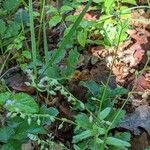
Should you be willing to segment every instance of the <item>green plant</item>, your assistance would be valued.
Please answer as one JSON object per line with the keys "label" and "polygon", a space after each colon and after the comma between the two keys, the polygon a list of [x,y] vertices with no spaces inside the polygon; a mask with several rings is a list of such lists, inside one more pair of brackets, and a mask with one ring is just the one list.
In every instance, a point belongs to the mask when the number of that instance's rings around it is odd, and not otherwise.
{"label": "green plant", "polygon": [[149,150],[150,149],[149,145],[145,150]]}
{"label": "green plant", "polygon": [[[91,10],[96,10],[100,11],[101,15],[99,19],[95,20],[89,20],[83,19],[80,24],[80,25],[77,29],[76,37],[74,37],[74,43],[76,38],[78,42],[82,47],[85,47],[86,44],[91,43],[89,44],[103,45],[106,47],[116,46],[118,43],[118,40],[120,40],[119,42],[122,42],[126,40],[127,38],[127,34],[126,32],[129,27],[129,23],[128,23],[131,17],[131,13],[130,8],[128,8],[126,4],[136,5],[136,1],[135,0],[131,1],[124,1],[110,0],[112,1],[104,0],[94,0],[93,2],[97,5],[91,6]],[[73,15],[70,15],[66,17],[65,21],[68,22],[74,23],[74,20],[75,22],[77,16]],[[87,1],[83,0],[80,0],[78,1],[74,1],[76,4],[78,6]],[[119,39],[118,35],[119,36],[118,32],[121,32],[119,31],[123,29],[120,39]],[[101,37],[100,39],[96,38],[97,39],[93,39],[90,37],[91,35],[95,37]],[[71,23],[70,27],[72,25]]]}
{"label": "green plant", "polygon": [[[8,92],[4,92],[6,93],[1,93],[0,98],[0,105],[8,111],[9,111],[8,115],[8,121],[11,125],[10,124],[10,128],[8,123],[5,130],[2,127],[1,131],[6,131],[2,132],[3,136],[6,136],[6,140],[0,140],[3,144],[2,149],[12,148],[13,149],[21,149],[21,144],[25,142],[29,139],[28,134],[46,134],[46,132],[43,127],[43,125],[55,121],[56,117],[58,113],[56,109],[43,107],[39,108],[39,107],[32,97],[26,94],[22,93],[15,94]],[[33,86],[35,86],[36,81],[37,77],[37,58],[35,38],[34,29],[33,18],[32,1],[29,1],[29,9],[31,37],[32,45],[32,55],[33,61],[34,75],[32,75]],[[73,50],[69,52],[69,56],[67,60],[68,65],[62,72],[63,77],[69,76],[73,73],[77,59],[79,54],[78,54],[77,50],[73,51]],[[63,54],[58,51],[57,49],[53,54],[52,64],[49,65],[56,64],[62,57],[60,58],[56,56]],[[86,10],[85,10],[84,11],[79,18],[74,26],[66,38],[69,38],[74,30],[81,20]],[[61,122],[66,122],[73,123],[72,121],[68,121],[68,120],[64,118],[60,119],[58,118],[56,119],[63,121]],[[28,57],[30,60],[29,56],[28,52],[24,51],[22,53],[24,57]],[[65,94],[68,94],[63,90],[64,88],[60,83],[61,93],[65,95]],[[65,40],[64,40],[60,48],[60,49],[64,47],[66,42],[69,42]],[[51,90],[50,92],[46,91],[51,95],[53,95],[56,93]],[[74,100],[74,96],[70,95],[69,100]],[[51,76],[55,76],[56,72],[54,72]],[[69,61],[72,61],[72,65],[69,64]],[[12,145],[12,144],[15,140],[16,144]],[[9,117],[11,120],[12,116],[13,118],[14,119],[9,121]],[[90,4],[89,2],[86,9],[87,9]],[[56,82],[57,87],[55,88],[59,88],[59,87]],[[45,42],[45,48],[47,44]],[[44,111],[44,115],[42,112],[40,111]],[[55,79],[54,81],[52,80],[55,84]],[[81,105],[83,105],[84,106],[82,102]],[[15,120],[14,118],[16,118],[16,122]],[[19,118],[19,123],[18,121]],[[21,124],[20,122],[21,119]]]}
{"label": "green plant", "polygon": [[13,54],[13,55],[12,59],[16,59],[19,64],[18,65],[22,64],[24,63],[23,59],[20,63],[19,57],[20,53],[22,53],[21,49],[23,48],[23,43],[25,40],[24,27],[27,27],[29,22],[28,14],[26,10],[24,9],[19,9],[18,11],[18,7],[21,5],[21,1],[15,0],[5,0],[2,2],[0,2],[0,8],[1,6],[0,13],[0,27],[1,25],[0,32],[0,47],[1,51],[0,54],[4,56],[3,60],[4,59],[6,54],[6,60],[5,58],[3,65],[2,64],[1,69],[0,73],[1,75],[4,69],[6,65],[7,67],[8,59],[9,59],[11,54]]}
{"label": "green plant", "polygon": [[69,12],[73,10],[74,9],[70,6],[68,5],[64,5],[58,10],[54,7],[53,6],[49,6],[47,14],[48,13],[50,13],[52,16],[49,22],[49,26],[52,27],[54,27],[59,23],[63,22],[66,27],[67,27],[64,21],[65,19],[63,17],[64,14]]}
{"label": "green plant", "polygon": [[[120,110],[115,109],[113,106],[114,99],[120,95],[124,94],[128,91],[120,87],[116,88],[115,90],[107,89],[107,96],[105,96],[105,101],[102,110],[99,110],[99,105],[101,98],[100,98],[102,94],[104,89],[103,86],[99,86],[99,85],[92,81],[88,81],[90,82],[81,82],[81,85],[87,88],[88,88],[89,92],[87,94],[87,103],[85,103],[85,109],[87,109],[89,113],[89,115],[86,114],[82,112],[82,113],[77,114],[75,118],[76,119],[75,121],[77,125],[75,128],[75,135],[73,138],[74,148],[78,150],[79,149],[88,149],[86,148],[92,149],[93,147],[96,149],[104,149],[103,145],[105,142],[105,147],[111,149],[126,149],[126,147],[130,147],[130,145],[126,139],[122,139],[121,137],[117,137],[116,135],[112,135],[107,132],[108,127],[111,125],[111,126],[110,130],[116,126],[120,121],[123,116],[124,116],[125,113],[122,109],[120,114],[114,122],[112,122],[114,118],[114,117],[118,112]],[[105,140],[105,134],[107,134],[107,138]],[[126,134],[128,133],[123,133]]]}
{"label": "green plant", "polygon": [[37,78],[37,70],[36,65],[37,67],[36,63],[37,65],[37,53],[36,44],[35,37],[34,26],[33,15],[32,0],[29,0],[29,9],[30,23],[30,27],[31,37],[32,49],[32,53],[33,63],[34,73]]}
{"label": "green plant", "polygon": [[[67,101],[73,105],[73,110],[78,113],[75,118],[75,123],[71,121],[68,121],[68,123],[72,123],[75,127],[75,135],[73,138],[74,148],[77,149],[87,149],[87,148],[91,149],[94,147],[98,149],[103,149],[103,145],[105,142],[106,146],[106,147],[110,147],[113,149],[126,149],[126,147],[130,147],[130,144],[128,142],[128,138],[126,142],[125,139],[121,136],[115,137],[107,132],[113,128],[116,127],[124,115],[126,113],[122,110],[118,110],[112,107],[114,106],[113,101],[117,97],[123,94],[127,94],[127,90],[121,87],[116,88],[115,90],[107,89],[107,93],[109,93],[105,99],[105,101],[103,107],[103,111],[99,110],[99,105],[102,93],[103,93],[104,89],[104,87],[97,84],[93,81],[85,82],[81,82],[81,85],[88,88],[90,90],[87,94],[87,103],[83,104],[83,102],[74,97],[66,88],[55,79],[53,79],[46,77],[40,80],[40,81],[37,85],[32,74],[30,72],[29,76],[32,81],[31,85],[27,82],[28,85],[33,86],[39,91],[41,92],[45,92],[51,96],[55,96],[57,92],[61,92],[61,95],[65,96]],[[85,110],[87,111],[89,115],[86,114],[81,111],[86,111]],[[106,140],[105,138],[105,134],[107,135]],[[119,116],[115,117],[118,114],[119,112]],[[81,112],[79,113],[80,110]],[[64,120],[63,118],[62,121]],[[128,133],[123,133],[126,134]]]}
{"label": "green plant", "polygon": [[20,93],[14,94],[9,92],[5,92],[0,94],[0,106],[5,108],[10,113],[7,113],[7,118],[6,123],[7,121],[7,126],[3,127],[0,128],[0,134],[2,135],[0,141],[4,143],[2,147],[2,149],[13,148],[11,149],[20,150],[21,148],[21,144],[27,142],[28,138],[29,140],[28,134],[36,134],[34,135],[43,134],[47,134],[47,132],[43,127],[43,125],[47,124],[51,124],[55,119],[55,118],[58,114],[58,113],[57,109],[51,107],[49,108],[45,107],[47,106],[42,106],[40,109],[38,105],[32,97],[24,93]]}
{"label": "green plant", "polygon": [[[77,150],[92,149],[99,150],[109,149],[114,150],[126,150],[131,146],[130,141],[130,133],[126,132],[113,134],[112,130],[118,125],[126,113],[123,109],[134,89],[128,94],[128,91],[122,87],[116,87],[115,89],[111,89],[108,85],[111,75],[111,71],[110,73],[106,85],[100,85],[93,81],[80,82],[80,86],[86,88],[87,92],[85,96],[85,101],[77,99],[69,90],[66,83],[71,80],[71,76],[74,72],[80,55],[80,51],[88,44],[104,45],[106,47],[114,47],[116,54],[119,44],[129,38],[126,32],[129,27],[129,22],[131,10],[139,7],[128,8],[126,4],[136,5],[136,0],[124,0],[120,1],[116,0],[77,0],[61,1],[61,7],[57,8],[47,5],[45,0],[40,0],[40,12],[33,10],[33,1],[29,0],[29,7],[24,0],[5,0],[0,3],[1,7],[0,12],[0,16],[4,16],[0,20],[0,45],[3,54],[8,53],[4,62],[0,70],[0,76],[3,71],[10,55],[13,54],[12,59],[15,59],[16,63],[24,69],[30,81],[25,84],[32,87],[36,90],[36,94],[35,98],[25,93],[12,93],[2,81],[0,97],[0,107],[3,109],[5,121],[1,120],[0,135],[1,148],[4,150],[10,149],[15,150],[20,150],[23,143],[26,143],[30,140],[37,142],[37,145],[42,149],[55,149],[59,145],[61,149],[69,149],[63,144],[55,141],[53,136],[47,127],[51,126],[56,121],[59,123],[58,130],[62,128],[65,123],[70,124],[73,126],[74,133],[72,141],[72,146],[68,147]],[[72,120],[65,118],[59,116],[59,110],[54,107],[49,107],[43,104],[37,95],[43,93],[47,101],[51,100],[58,95],[62,97],[70,105],[70,109],[74,114]],[[48,46],[46,30],[48,26],[52,29],[59,25],[61,23],[65,27],[64,32],[57,46],[59,48],[49,51]],[[91,10],[97,10],[101,12],[101,16],[99,19],[90,21],[83,18],[92,3]],[[28,43],[25,37],[28,30],[26,30],[25,26],[30,26],[30,33],[31,37],[29,43],[31,42],[32,51],[30,53]],[[72,15],[75,9],[82,4],[86,5],[79,15]],[[43,33],[43,41],[44,51],[40,57],[39,53],[40,47],[41,33]],[[114,107],[118,99],[122,100],[123,104],[120,109]],[[97,35],[102,38],[91,39],[91,34]],[[22,4],[27,8],[16,11],[18,8]],[[122,99],[121,95],[128,96],[126,99]],[[34,22],[37,17],[39,25]],[[115,55],[114,56],[112,66],[114,65]],[[46,19],[48,15],[50,15],[50,19]],[[23,43],[25,43],[26,48],[24,48]],[[28,66],[26,62],[30,62]]]}

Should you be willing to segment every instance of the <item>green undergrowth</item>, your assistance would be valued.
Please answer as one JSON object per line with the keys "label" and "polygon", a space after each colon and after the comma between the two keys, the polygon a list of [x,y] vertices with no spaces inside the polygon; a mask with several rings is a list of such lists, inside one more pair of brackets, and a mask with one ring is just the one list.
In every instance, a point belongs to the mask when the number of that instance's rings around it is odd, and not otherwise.
{"label": "green undergrowth", "polygon": [[[107,48],[114,47],[117,51],[119,44],[128,39],[127,29],[131,28],[129,24],[131,17],[131,10],[136,9],[141,7],[137,5],[135,0],[124,0],[120,1],[116,0],[83,0],[57,1],[58,7],[53,6],[45,0],[36,1],[14,0],[0,0],[0,47],[1,51],[0,54],[5,60],[0,69],[0,80],[1,78],[0,94],[1,118],[2,116],[0,131],[0,149],[5,150],[21,150],[22,144],[27,143],[31,140],[36,143],[41,150],[63,149],[86,150],[103,150],[107,149],[114,150],[128,150],[131,146],[130,142],[131,134],[128,132],[118,132],[115,134],[111,131],[118,125],[125,114],[124,106],[128,100],[129,91],[122,87],[118,86],[114,89],[108,86],[111,73],[108,78],[106,85],[101,85],[93,81],[81,81],[78,85],[87,90],[85,97],[86,101],[77,99],[70,91],[67,83],[71,81],[71,77],[76,68],[80,54],[84,51],[88,45],[102,45]],[[5,83],[5,79],[2,78],[6,68],[12,67],[12,64],[18,65],[30,80],[24,84],[35,89],[36,93],[34,96],[26,93],[20,92],[15,93],[9,89]],[[55,98],[61,96],[70,106],[70,111],[74,114],[71,119],[61,117],[58,107],[54,106],[50,107],[39,98],[40,93],[44,93],[47,101],[51,101]],[[63,129],[65,124],[73,126],[73,136],[68,145],[55,139],[55,135],[48,130],[48,127],[54,126],[57,121],[59,130]],[[58,38],[58,42],[55,49],[49,50],[48,43],[48,38],[47,29],[52,30],[63,27],[62,35]],[[83,18],[89,7],[93,11],[100,13],[100,18],[96,20],[87,20]],[[116,102],[123,95],[128,98],[122,100],[123,104],[120,109],[115,107]],[[83,3],[84,7],[78,15],[73,14]],[[35,8],[37,3],[39,9]],[[148,8],[148,5],[143,7]],[[43,51],[41,53],[41,46]],[[12,56],[11,60],[8,59]]]}

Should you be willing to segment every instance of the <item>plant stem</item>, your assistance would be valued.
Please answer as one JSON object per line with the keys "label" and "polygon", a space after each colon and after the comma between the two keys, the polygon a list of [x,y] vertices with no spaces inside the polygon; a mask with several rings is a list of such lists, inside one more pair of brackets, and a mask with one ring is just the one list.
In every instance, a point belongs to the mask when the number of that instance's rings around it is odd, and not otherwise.
{"label": "plant stem", "polygon": [[58,57],[62,50],[64,50],[65,46],[67,45],[71,38],[74,32],[82,20],[82,19],[84,16],[86,12],[90,6],[92,2],[92,0],[89,0],[85,7],[75,22],[69,32],[66,36],[66,38],[65,36],[60,46],[57,50],[57,52],[53,55],[52,55],[51,59],[50,59],[48,64],[45,69],[42,73],[41,75],[45,72],[50,65],[52,65],[53,61]]}
{"label": "plant stem", "polygon": [[136,77],[135,84],[133,86],[132,90],[130,91],[127,98],[124,102],[122,106],[119,110],[115,117],[114,118],[112,122],[109,126],[107,130],[106,131],[104,140],[103,149],[105,148],[106,143],[105,142],[107,138],[108,133],[114,123],[120,114],[126,104],[129,100],[132,93],[134,93],[135,87],[138,80],[144,72],[144,71],[147,66],[149,61],[150,61],[150,57],[149,57],[144,67],[137,78]]}
{"label": "plant stem", "polygon": [[[43,32],[44,46],[45,60],[45,65],[48,66],[49,60],[48,48],[47,41],[46,30],[45,25],[46,27],[45,21],[43,18]],[[50,72],[48,68],[47,71],[47,76],[50,77]]]}
{"label": "plant stem", "polygon": [[29,9],[30,23],[30,27],[31,37],[32,51],[33,66],[35,77],[37,77],[37,73],[36,62],[37,57],[36,59],[37,53],[36,47],[35,36],[34,26],[33,15],[32,0],[29,0]]}
{"label": "plant stem", "polygon": [[112,72],[112,70],[115,64],[115,62],[117,55],[118,50],[121,37],[122,33],[122,32],[125,27],[124,27],[122,28],[121,29],[121,30],[119,34],[118,42],[115,50],[113,58],[112,63],[109,74],[106,84],[104,90],[102,94],[102,97],[100,101],[100,106],[99,110],[101,113],[103,103],[105,99],[106,94],[108,86],[109,83],[111,78]]}
{"label": "plant stem", "polygon": [[44,13],[45,9],[44,10],[45,6],[45,0],[41,0],[40,3],[41,3],[40,8],[40,13],[41,15],[40,20],[40,24],[38,34],[37,48],[38,50],[40,46],[40,41],[41,37],[40,39],[41,35],[42,27],[44,15],[45,11]]}
{"label": "plant stem", "polygon": [[10,50],[5,60],[4,59],[4,63],[3,63],[1,68],[0,71],[0,78],[1,80],[1,75],[6,64],[7,60],[8,60],[11,53],[11,52]]}

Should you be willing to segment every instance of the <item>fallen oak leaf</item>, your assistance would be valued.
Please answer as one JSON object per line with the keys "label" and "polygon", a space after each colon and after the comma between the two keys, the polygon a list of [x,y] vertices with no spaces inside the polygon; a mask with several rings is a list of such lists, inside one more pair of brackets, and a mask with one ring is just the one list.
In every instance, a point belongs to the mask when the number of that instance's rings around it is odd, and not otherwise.
{"label": "fallen oak leaf", "polygon": [[137,65],[142,61],[145,54],[145,52],[142,48],[138,43],[136,43],[129,48],[134,50],[134,54],[133,55],[135,59],[135,67]]}
{"label": "fallen oak leaf", "polygon": [[129,130],[135,134],[135,135],[139,135],[140,133],[140,128],[141,128],[145,129],[148,133],[150,136],[150,107],[148,106],[138,106],[140,107],[136,108],[135,112],[130,114],[127,114],[118,126],[119,128],[123,128]]}
{"label": "fallen oak leaf", "polygon": [[148,39],[146,38],[150,37],[150,33],[144,29],[138,28],[135,29],[137,30],[128,30],[127,32],[130,36],[130,37],[136,41],[136,43],[140,44],[144,44],[148,42]]}
{"label": "fallen oak leaf", "polygon": [[144,74],[140,76],[140,77],[135,84],[136,89],[134,90],[138,91],[141,91],[142,92],[146,90],[150,90],[150,72],[145,74]]}

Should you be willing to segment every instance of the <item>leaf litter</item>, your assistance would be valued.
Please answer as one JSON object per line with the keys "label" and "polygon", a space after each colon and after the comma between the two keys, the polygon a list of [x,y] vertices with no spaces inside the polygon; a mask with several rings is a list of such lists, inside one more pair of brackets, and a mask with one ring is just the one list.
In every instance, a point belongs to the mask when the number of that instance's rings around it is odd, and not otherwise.
{"label": "leaf litter", "polygon": [[[121,85],[130,89],[134,86],[135,86],[135,91],[134,89],[135,94],[132,95],[130,99],[131,103],[131,107],[132,107],[136,110],[131,113],[127,114],[118,127],[129,130],[130,131],[135,135],[139,135],[137,139],[143,140],[139,137],[143,137],[143,133],[142,129],[147,132],[144,133],[148,136],[147,137],[145,143],[141,143],[141,146],[132,146],[133,150],[138,150],[144,149],[140,147],[143,147],[148,146],[150,139],[149,134],[150,136],[150,72],[148,71],[144,72],[136,81],[136,74],[135,76],[136,71],[140,71],[144,66],[148,58],[148,53],[150,46],[150,31],[149,33],[150,25],[149,27],[150,19],[150,12],[148,11],[140,10],[136,10],[132,12],[132,18],[130,24],[132,25],[132,29],[128,30],[129,39],[125,42],[120,44],[116,55],[116,59],[112,68],[112,72],[115,77],[115,79],[116,83]],[[93,56],[97,57],[101,60],[105,61],[106,65],[110,70],[111,68],[112,62],[114,55],[114,50],[113,48],[109,49],[104,49],[104,47],[102,46],[93,46],[90,50]],[[133,142],[136,142],[134,143],[135,145],[137,141],[133,137]],[[97,71],[97,74],[101,74],[101,71]],[[102,64],[98,67],[102,68]]]}
{"label": "leaf litter", "polygon": [[[147,50],[150,46],[150,32],[148,31],[150,28],[148,23],[150,18],[149,13],[142,10],[135,10],[132,14],[133,21],[131,21],[132,29],[128,31],[129,40],[121,44],[118,49],[117,54],[117,58],[112,69],[113,75],[110,80],[109,86],[113,88],[118,84],[125,86],[129,84],[128,88],[132,87],[134,83],[136,70],[139,70],[139,68],[142,68],[147,60]],[[90,46],[88,53],[86,52],[80,55],[79,62],[75,72],[72,77],[71,85],[72,89],[71,90],[77,98],[81,99],[84,98],[86,90],[79,89],[78,85],[79,81],[93,80],[101,84],[105,84],[111,67],[115,48],[106,49],[102,46]],[[141,128],[144,129],[150,136],[150,93],[149,95],[150,87],[150,72],[146,72],[141,76],[135,84],[135,92],[139,94],[133,94],[133,97],[131,99],[133,108],[135,106],[135,111],[130,114],[127,114],[120,124],[119,124],[118,128],[123,128],[128,130],[132,132],[133,134],[138,135],[141,133]],[[30,94],[34,93],[34,89],[28,89],[24,83],[27,80],[23,78],[21,74],[16,73],[14,76],[7,79],[8,84],[13,90],[26,92]],[[53,31],[52,30],[53,34],[48,34],[52,36],[50,36],[48,41],[50,49],[55,48],[57,42],[57,36],[60,37],[59,33],[63,30],[61,26],[61,31]],[[56,131],[56,137],[60,139],[64,139],[66,134],[70,137],[69,135],[71,131],[71,127],[66,126],[66,130]],[[66,117],[71,118],[72,116],[67,105],[61,102],[60,106],[61,114]],[[90,10],[85,15],[84,19],[89,20],[96,20],[99,14],[92,14]],[[145,92],[148,96],[142,96]],[[78,13],[83,9],[80,8]],[[52,39],[56,41],[52,41]]]}

